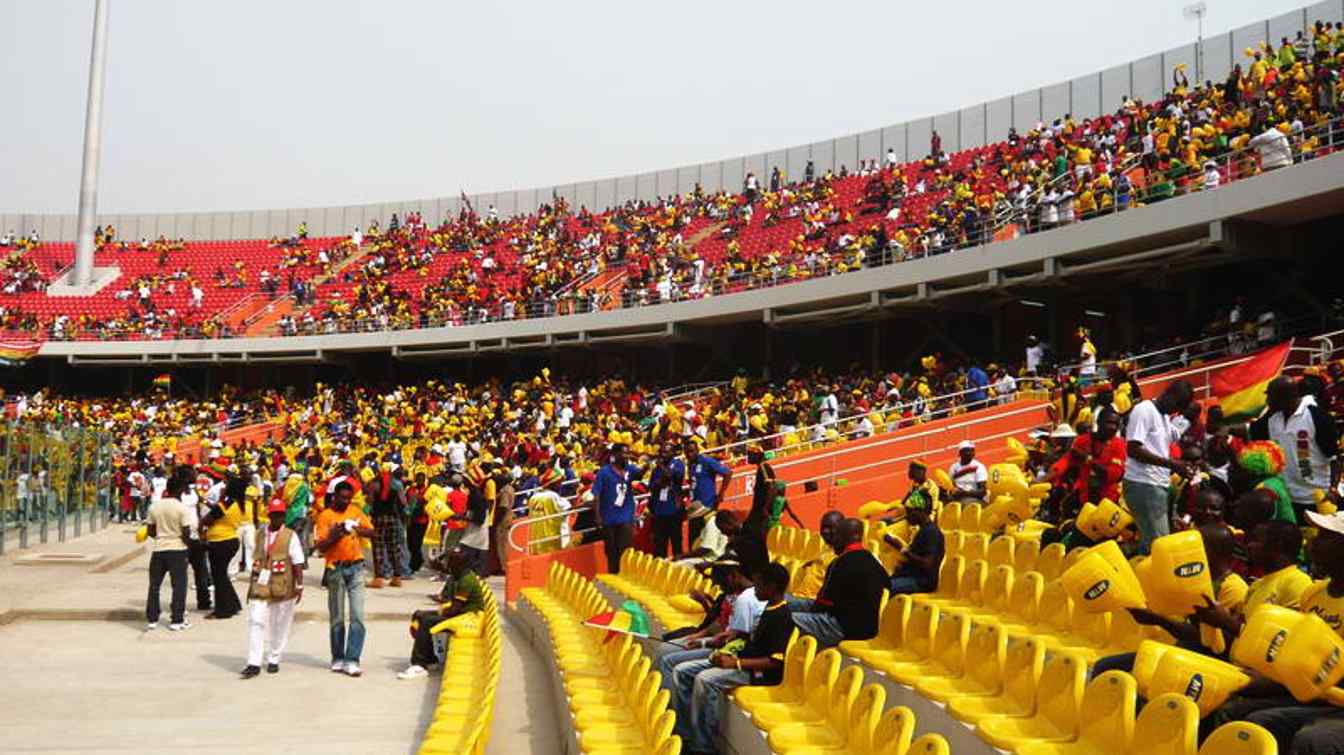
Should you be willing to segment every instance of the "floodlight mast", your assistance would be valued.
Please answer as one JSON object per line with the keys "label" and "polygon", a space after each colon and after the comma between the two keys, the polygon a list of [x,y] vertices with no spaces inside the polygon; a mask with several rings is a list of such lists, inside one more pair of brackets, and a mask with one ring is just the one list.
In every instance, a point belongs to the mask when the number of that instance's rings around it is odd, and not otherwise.
{"label": "floodlight mast", "polygon": [[77,287],[90,285],[93,279],[95,243],[94,234],[96,219],[99,165],[101,146],[101,122],[106,56],[108,0],[95,0],[95,11],[92,38],[82,165],[79,197],[75,260],[69,283]]}
{"label": "floodlight mast", "polygon": [[1204,77],[1203,71],[1204,67],[1203,63],[1204,53],[1202,34],[1203,19],[1207,12],[1207,5],[1205,0],[1197,0],[1199,1],[1185,6],[1181,9],[1186,19],[1194,18],[1197,22],[1197,38],[1195,67],[1196,71],[1196,85],[1202,84]]}

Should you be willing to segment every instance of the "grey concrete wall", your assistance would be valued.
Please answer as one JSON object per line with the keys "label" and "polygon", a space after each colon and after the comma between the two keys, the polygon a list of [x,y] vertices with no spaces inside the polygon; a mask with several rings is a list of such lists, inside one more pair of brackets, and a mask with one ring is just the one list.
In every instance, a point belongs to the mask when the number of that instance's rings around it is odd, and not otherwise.
{"label": "grey concrete wall", "polygon": [[[938,130],[945,151],[981,146],[1004,139],[1011,125],[1022,131],[1070,113],[1079,119],[1115,111],[1126,94],[1148,100],[1160,98],[1169,87],[1173,66],[1186,62],[1188,76],[1195,81],[1197,49],[1193,42],[1094,73],[945,113],[856,134],[708,163],[550,187],[470,195],[470,200],[480,213],[493,203],[502,214],[527,213],[559,196],[595,211],[634,199],[646,200],[690,191],[698,180],[706,191],[740,191],[745,174],[752,171],[764,182],[776,165],[792,179],[801,178],[808,159],[813,160],[818,174],[845,166],[853,170],[860,159],[881,158],[889,147],[903,160],[919,159],[928,153],[931,129]],[[460,202],[456,194],[447,197],[364,205],[283,210],[100,216],[100,224],[112,223],[124,239],[163,235],[191,240],[258,238],[286,235],[305,219],[313,236],[348,235],[356,225],[366,228],[375,219],[384,226],[391,213],[419,209],[431,224],[457,212]],[[1203,40],[1203,78],[1216,81],[1225,78],[1234,64],[1247,62],[1243,50],[1267,40],[1275,44],[1317,20],[1332,22],[1344,20],[1344,0],[1326,0]],[[36,228],[44,239],[70,241],[75,235],[74,215],[0,214],[0,228],[24,234]]]}

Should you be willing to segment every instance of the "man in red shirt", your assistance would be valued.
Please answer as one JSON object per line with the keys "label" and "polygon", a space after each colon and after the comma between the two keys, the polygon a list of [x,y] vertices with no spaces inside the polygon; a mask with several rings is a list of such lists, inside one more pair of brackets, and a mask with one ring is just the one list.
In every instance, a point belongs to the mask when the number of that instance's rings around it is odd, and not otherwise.
{"label": "man in red shirt", "polygon": [[1119,483],[1123,476],[1126,456],[1126,442],[1118,435],[1119,415],[1110,407],[1103,407],[1100,412],[1096,430],[1077,435],[1068,453],[1059,460],[1052,469],[1053,483],[1066,489],[1075,500],[1064,507],[1074,513],[1085,502],[1098,502],[1103,499],[1118,500],[1120,494]]}

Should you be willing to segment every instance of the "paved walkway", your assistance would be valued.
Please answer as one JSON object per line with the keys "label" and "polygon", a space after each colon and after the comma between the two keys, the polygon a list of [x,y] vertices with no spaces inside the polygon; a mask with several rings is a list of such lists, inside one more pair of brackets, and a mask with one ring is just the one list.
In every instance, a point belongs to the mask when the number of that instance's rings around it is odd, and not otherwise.
{"label": "paved walkway", "polygon": [[[314,559],[281,672],[244,681],[237,678],[244,661],[246,630],[243,615],[224,621],[207,621],[201,612],[189,611],[192,627],[184,632],[144,631],[143,611],[148,555],[133,542],[134,527],[116,525],[68,542],[6,552],[0,566],[0,751],[26,753],[163,753],[188,751],[247,753],[413,753],[435,708],[440,676],[401,682],[394,674],[406,665],[410,647],[406,621],[411,610],[427,606],[431,582],[417,579],[404,588],[369,591],[366,608],[368,637],[362,662],[365,675],[357,679],[330,673],[325,591],[318,585],[320,561]],[[559,752],[544,668],[524,639],[505,621],[505,656],[490,752]],[[17,559],[39,553],[75,553],[102,557],[101,565],[19,566]],[[169,590],[165,584],[163,596],[165,615]]]}

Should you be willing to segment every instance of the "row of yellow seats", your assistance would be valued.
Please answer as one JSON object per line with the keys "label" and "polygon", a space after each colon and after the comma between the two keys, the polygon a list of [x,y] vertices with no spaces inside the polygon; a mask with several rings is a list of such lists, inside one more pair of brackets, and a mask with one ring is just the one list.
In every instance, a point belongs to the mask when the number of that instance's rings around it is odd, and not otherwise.
{"label": "row of yellow seats", "polygon": [[912,607],[905,616],[896,614],[888,621],[885,610],[882,618],[885,627],[899,638],[909,633],[925,631],[929,617],[913,611],[921,607],[939,607],[943,616],[962,614],[973,618],[999,621],[1009,633],[1038,635],[1049,649],[1071,649],[1085,656],[1090,663],[1103,656],[1134,651],[1143,639],[1171,640],[1162,633],[1155,633],[1139,625],[1127,611],[1091,613],[1075,609],[1074,602],[1058,579],[1048,581],[1038,572],[1016,573],[1012,566],[1000,565],[991,569],[987,561],[965,562],[961,555],[943,560],[937,592],[910,596],[909,603]]}
{"label": "row of yellow seats", "polygon": [[485,751],[493,718],[502,659],[502,640],[498,608],[493,592],[486,591],[484,595],[485,605],[479,616],[467,615],[447,620],[434,628],[432,632],[453,631],[453,636],[448,647],[436,709],[419,750],[420,755],[479,755]]}
{"label": "row of yellow seats", "polygon": [[[992,746],[1024,755],[1083,755],[1140,752],[1150,755],[1195,755],[1200,712],[1195,702],[1180,694],[1155,696],[1136,719],[1137,682],[1128,672],[1106,672],[1087,683],[1087,657],[1068,649],[1047,654],[1048,643],[1036,635],[1011,635],[999,621],[951,612],[940,619],[938,606],[916,604],[909,633],[904,642],[893,642],[889,631],[872,640],[843,642],[840,650],[945,707],[951,716],[974,727],[978,735]],[[1273,736],[1251,724],[1228,724],[1207,740],[1199,755],[1272,755],[1275,751]],[[886,610],[898,615],[911,604],[906,595],[892,597]]]}
{"label": "row of yellow seats", "polygon": [[582,625],[586,618],[612,610],[592,581],[558,563],[552,563],[546,587],[525,589],[522,596],[537,608],[547,625],[581,751],[593,755],[680,755],[681,739],[672,733],[676,714],[668,708],[669,692],[660,689],[660,678],[639,646],[627,634],[611,642],[606,631]]}
{"label": "row of yellow seats", "polygon": [[690,568],[635,549],[628,549],[621,554],[621,574],[600,574],[597,579],[622,594],[640,603],[667,629],[697,625],[704,619],[703,609],[687,596],[693,589],[712,596],[717,595],[718,591],[711,581]]}
{"label": "row of yellow seats", "polygon": [[766,536],[766,544],[768,551],[775,560],[788,559],[803,562],[821,557],[830,548],[824,542],[818,532],[810,530],[781,524],[769,530]]}
{"label": "row of yellow seats", "polygon": [[863,672],[857,665],[841,670],[841,656],[834,648],[817,653],[814,637],[796,634],[785,654],[783,679],[779,685],[767,687],[743,687],[736,690],[732,698],[751,718],[753,724],[767,734],[767,743],[774,752],[788,755],[819,752],[846,752],[858,755],[947,755],[949,748],[945,738],[936,734],[929,734],[912,741],[915,724],[914,714],[906,707],[894,707],[885,711],[886,689],[876,683],[862,686]]}

